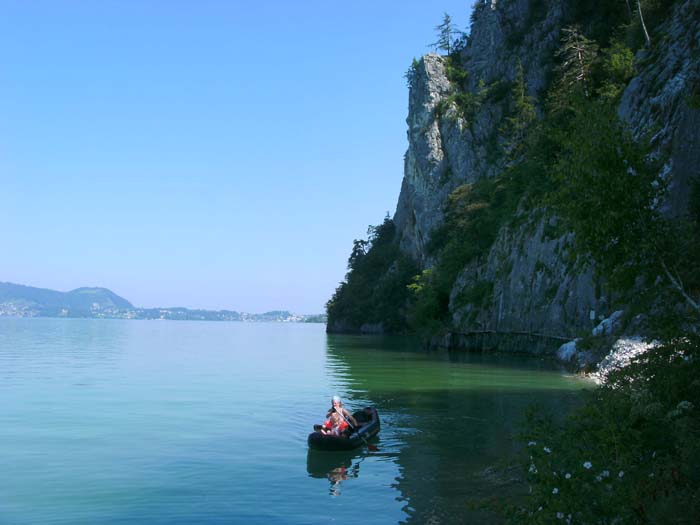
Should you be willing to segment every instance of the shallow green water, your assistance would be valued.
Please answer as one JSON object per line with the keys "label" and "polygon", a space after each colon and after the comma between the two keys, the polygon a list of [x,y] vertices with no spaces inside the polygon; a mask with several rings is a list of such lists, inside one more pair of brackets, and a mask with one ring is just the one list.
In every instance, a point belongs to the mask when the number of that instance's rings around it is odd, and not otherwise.
{"label": "shallow green water", "polygon": [[[324,523],[328,521],[379,523],[490,523],[495,517],[468,510],[467,500],[495,495],[513,488],[489,469],[514,448],[512,437],[526,407],[535,401],[565,412],[587,384],[537,360],[475,355],[428,354],[414,350],[410,339],[326,336],[321,325],[38,319],[0,319],[0,524]],[[309,453],[305,440],[313,424],[321,420],[333,392],[342,395],[351,409],[376,404],[383,422],[376,453],[362,449],[349,454]]]}

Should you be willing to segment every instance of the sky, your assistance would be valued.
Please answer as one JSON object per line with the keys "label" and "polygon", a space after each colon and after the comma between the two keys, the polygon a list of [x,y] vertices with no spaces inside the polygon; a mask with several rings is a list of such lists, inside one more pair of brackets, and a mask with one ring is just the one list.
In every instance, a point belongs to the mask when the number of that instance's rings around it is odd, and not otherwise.
{"label": "sky", "polygon": [[114,1],[0,0],[0,212],[0,280],[65,291],[82,286],[105,286],[140,307],[174,306],[259,312],[282,308],[299,313],[320,313],[344,274],[353,239],[366,237],[367,225],[380,223],[387,212],[394,213],[402,179],[408,93],[403,76],[413,58],[427,53],[445,11],[462,30],[467,28],[472,0],[321,1],[127,0]]}

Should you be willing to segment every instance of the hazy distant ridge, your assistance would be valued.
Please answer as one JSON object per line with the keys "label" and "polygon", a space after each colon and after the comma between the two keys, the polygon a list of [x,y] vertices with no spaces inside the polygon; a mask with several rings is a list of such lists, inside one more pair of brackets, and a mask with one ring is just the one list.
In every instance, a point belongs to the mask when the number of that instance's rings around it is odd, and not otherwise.
{"label": "hazy distant ridge", "polygon": [[35,315],[53,316],[64,315],[68,312],[75,316],[84,316],[95,311],[128,310],[134,308],[130,302],[105,288],[92,288],[82,287],[68,292],[64,292],[9,283],[0,283],[0,315],[5,314],[5,310],[14,305],[17,311],[12,312],[12,316],[24,312],[36,312]]}
{"label": "hazy distant ridge", "polygon": [[0,316],[39,317],[77,317],[100,318],[145,319],[190,320],[303,322],[325,322],[325,315],[301,315],[282,310],[273,311],[260,314],[254,314],[225,310],[212,310],[190,309],[182,307],[152,308],[136,308],[128,301],[106,288],[93,288],[83,287],[68,292],[64,292],[9,283],[0,282]]}

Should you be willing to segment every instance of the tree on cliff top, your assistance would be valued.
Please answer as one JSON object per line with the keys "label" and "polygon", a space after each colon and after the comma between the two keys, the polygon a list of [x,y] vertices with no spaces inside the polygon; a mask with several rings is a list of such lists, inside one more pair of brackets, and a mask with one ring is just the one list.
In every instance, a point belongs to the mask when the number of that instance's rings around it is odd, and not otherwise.
{"label": "tree on cliff top", "polygon": [[455,44],[461,34],[455,27],[448,13],[444,13],[443,22],[434,28],[436,29],[438,36],[438,40],[429,46],[434,48],[437,50],[443,50],[449,55],[454,50]]}

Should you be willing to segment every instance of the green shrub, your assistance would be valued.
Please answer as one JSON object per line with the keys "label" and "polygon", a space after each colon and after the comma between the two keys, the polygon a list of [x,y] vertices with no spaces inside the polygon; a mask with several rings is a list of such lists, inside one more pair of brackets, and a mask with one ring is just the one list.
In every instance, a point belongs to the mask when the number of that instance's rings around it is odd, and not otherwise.
{"label": "green shrub", "polygon": [[697,468],[700,456],[700,341],[695,334],[670,340],[634,359],[630,365],[609,375],[607,384],[589,393],[585,404],[568,418],[564,425],[554,424],[552,417],[538,410],[530,412],[523,440],[528,443],[523,455],[523,466],[531,491],[524,506],[514,505],[509,507],[512,523],[546,523],[694,523],[700,512],[700,472]]}
{"label": "green shrub", "polygon": [[[473,184],[460,185],[449,195],[445,209],[445,219],[443,225],[432,233],[426,251],[437,259],[435,266],[417,278],[412,288],[411,317],[411,327],[420,332],[428,332],[428,327],[441,327],[449,322],[449,297],[459,273],[471,262],[487,255],[500,230],[512,217],[522,194],[522,188],[509,173],[493,179],[483,179]],[[492,290],[485,283],[480,283],[457,301],[464,304],[468,301],[482,306]]]}
{"label": "green shrub", "polygon": [[408,299],[407,286],[417,271],[416,263],[399,250],[395,226],[392,220],[387,217],[381,225],[368,227],[368,240],[355,240],[353,249],[348,261],[348,272],[345,280],[338,287],[326,306],[329,327],[341,321],[351,330],[358,330],[363,323],[383,323],[385,330],[392,332],[400,332],[406,329],[405,307]]}

